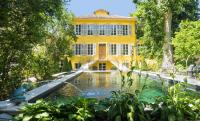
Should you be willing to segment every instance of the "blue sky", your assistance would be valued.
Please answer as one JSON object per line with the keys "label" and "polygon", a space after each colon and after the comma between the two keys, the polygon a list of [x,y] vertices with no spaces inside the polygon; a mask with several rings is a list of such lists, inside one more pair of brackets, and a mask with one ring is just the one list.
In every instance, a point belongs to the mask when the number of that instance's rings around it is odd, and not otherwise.
{"label": "blue sky", "polygon": [[84,15],[88,15],[92,14],[95,10],[99,9],[103,9],[107,10],[112,14],[125,16],[129,16],[130,14],[131,13],[135,11],[135,6],[132,2],[132,0],[71,0],[69,7],[69,10],[73,12],[76,16]]}
{"label": "blue sky", "polygon": [[[132,0],[71,0],[69,7],[69,10],[73,12],[76,16],[87,15],[88,15],[92,14],[95,10],[99,9],[103,9],[107,10],[112,14],[125,16],[129,16],[130,14],[131,13],[135,11],[135,6],[132,2]],[[200,4],[199,7],[200,9]]]}

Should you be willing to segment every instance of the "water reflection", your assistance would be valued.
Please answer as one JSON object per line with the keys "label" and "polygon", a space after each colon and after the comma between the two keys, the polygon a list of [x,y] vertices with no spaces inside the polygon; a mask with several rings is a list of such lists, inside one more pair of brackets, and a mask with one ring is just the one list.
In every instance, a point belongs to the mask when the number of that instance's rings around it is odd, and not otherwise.
{"label": "water reflection", "polygon": [[[81,74],[80,76],[73,80],[72,80],[68,82],[72,84],[67,84],[67,83],[61,88],[50,95],[49,97],[57,97],[62,96],[66,97],[71,96],[82,96],[88,98],[103,98],[108,97],[112,94],[109,92],[119,90],[121,87],[121,77],[119,72],[117,71],[113,71],[111,72],[98,72],[100,73],[94,72],[89,72]],[[129,92],[133,93],[134,91],[135,90],[140,88],[142,83],[144,84],[145,82],[140,82],[136,79],[137,77],[136,75],[132,75],[133,80],[134,78],[133,84],[129,90]],[[80,91],[81,90],[83,91]]]}

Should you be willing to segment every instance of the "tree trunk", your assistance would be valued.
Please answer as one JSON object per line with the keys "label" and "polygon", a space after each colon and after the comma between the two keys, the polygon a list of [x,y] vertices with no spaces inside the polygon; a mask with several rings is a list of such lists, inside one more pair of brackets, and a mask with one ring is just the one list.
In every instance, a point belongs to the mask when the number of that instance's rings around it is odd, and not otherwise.
{"label": "tree trunk", "polygon": [[163,47],[163,58],[162,67],[162,71],[171,70],[173,69],[173,49],[171,43],[171,33],[172,17],[172,11],[170,9],[165,13],[165,17],[164,28],[165,30],[164,31],[165,33]]}
{"label": "tree trunk", "polygon": [[189,54],[186,60],[186,67],[185,67],[187,70],[188,66],[188,61],[190,57],[190,56]]}

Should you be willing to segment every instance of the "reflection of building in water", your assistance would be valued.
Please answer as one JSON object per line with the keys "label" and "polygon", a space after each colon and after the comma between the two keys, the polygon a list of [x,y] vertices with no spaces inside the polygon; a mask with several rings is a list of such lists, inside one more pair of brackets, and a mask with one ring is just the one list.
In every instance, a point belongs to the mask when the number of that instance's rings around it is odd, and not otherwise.
{"label": "reflection of building in water", "polygon": [[[81,74],[80,76],[75,79],[74,79],[72,83],[77,86],[81,89],[85,89],[98,88],[105,88],[109,89],[109,87],[120,87],[121,83],[121,76],[119,71],[112,71],[108,73],[104,72],[90,72]],[[137,78],[137,75],[134,74],[132,75],[133,83],[131,88],[133,89],[133,88],[135,89],[139,87],[140,85],[140,83]],[[126,77],[127,74],[125,73],[122,74]]]}
{"label": "reflection of building in water", "polygon": [[78,89],[77,89],[73,86],[69,84],[64,84],[66,85],[62,87],[61,90],[58,91],[59,96],[63,96],[67,97],[72,96],[78,96],[79,92],[80,93]]}
{"label": "reflection of building in water", "polygon": [[[70,96],[74,96],[81,95],[88,98],[92,97],[93,98],[109,97],[111,93],[109,92],[119,90],[121,89],[121,79],[120,72],[118,71],[113,71],[109,73],[99,72],[101,73],[82,73],[80,76],[73,80],[72,80],[68,82],[73,84],[74,85],[66,84],[61,88],[57,91],[56,90],[53,94],[49,95],[54,98],[55,97],[63,96],[67,97]],[[132,93],[136,92],[134,91],[142,88],[140,87],[145,84],[144,79],[141,79],[141,83],[137,78],[138,78],[137,75],[132,74],[133,83],[132,86],[130,88],[126,88],[129,86],[124,87],[123,90],[127,90],[128,92]],[[149,80],[146,82],[149,87],[150,85],[150,80]],[[123,73],[124,76],[128,75],[125,73]],[[151,84],[155,85],[153,80],[153,82]]]}
{"label": "reflection of building in water", "polygon": [[112,71],[110,74],[110,80],[112,84],[119,84],[117,85],[121,84],[121,77],[119,71]]}
{"label": "reflection of building in water", "polygon": [[81,89],[84,89],[90,87],[94,86],[93,85],[93,81],[92,83],[93,79],[92,73],[84,73],[82,74],[77,78],[73,80],[75,81],[73,82],[77,82],[78,83],[74,83]]}
{"label": "reflection of building in water", "polygon": [[110,85],[110,77],[109,79],[110,75],[109,73],[95,73],[96,87],[109,87]]}

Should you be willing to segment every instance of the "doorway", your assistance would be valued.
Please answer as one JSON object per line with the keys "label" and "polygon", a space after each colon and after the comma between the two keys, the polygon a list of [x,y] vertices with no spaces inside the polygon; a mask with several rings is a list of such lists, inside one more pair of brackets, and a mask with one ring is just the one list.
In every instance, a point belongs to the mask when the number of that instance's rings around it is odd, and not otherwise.
{"label": "doorway", "polygon": [[99,59],[101,60],[106,59],[106,44],[99,44]]}
{"label": "doorway", "polygon": [[99,63],[99,70],[106,70],[106,63]]}

